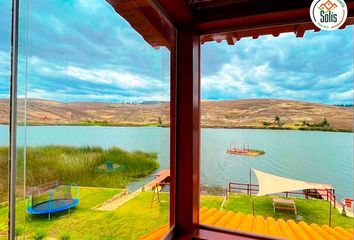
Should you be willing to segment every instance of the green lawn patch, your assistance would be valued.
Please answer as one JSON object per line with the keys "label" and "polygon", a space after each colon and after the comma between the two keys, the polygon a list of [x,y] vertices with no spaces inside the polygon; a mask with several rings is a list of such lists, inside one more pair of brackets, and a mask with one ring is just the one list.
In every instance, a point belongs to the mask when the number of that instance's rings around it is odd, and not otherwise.
{"label": "green lawn patch", "polygon": [[[168,223],[169,219],[169,193],[160,193],[161,204],[154,204],[151,208],[152,192],[143,192],[128,202],[117,209],[112,211],[101,211],[92,209],[97,205],[104,202],[122,191],[121,189],[98,188],[87,188],[79,187],[80,204],[69,214],[67,211],[59,214],[54,214],[49,221],[47,216],[35,217],[30,221],[25,211],[27,205],[23,200],[19,200],[17,210],[17,227],[23,227],[28,240],[40,230],[48,233],[48,238],[57,238],[64,235],[70,235],[71,239],[89,240],[104,239],[117,240],[126,239],[124,240],[136,239]],[[298,210],[298,215],[302,216],[304,221],[321,225],[328,223],[328,203],[322,200],[311,200],[295,199]],[[292,219],[297,221],[293,212],[277,211],[273,213],[271,197],[255,197],[256,215],[261,215],[265,217],[270,216],[276,219],[281,218],[285,220]],[[223,210],[227,211],[242,212],[246,214],[252,214],[252,198],[244,194],[232,194],[225,204]],[[219,209],[223,200],[222,196],[201,195],[201,207],[214,208]],[[353,219],[340,215],[337,210],[333,210],[333,226],[340,226],[347,229],[353,226]],[[4,207],[0,209],[0,232],[6,229],[8,207]]]}
{"label": "green lawn patch", "polygon": [[[291,198],[295,201],[298,213],[298,217],[301,216],[303,221],[309,223],[315,223],[321,225],[328,224],[329,214],[329,203],[323,200],[311,199],[306,200],[297,198]],[[294,219],[297,223],[301,220],[296,218],[294,212],[290,211],[279,210],[277,209],[275,213],[273,212],[272,201],[272,197],[265,196],[263,197],[253,197],[255,201],[255,215],[261,215],[265,217],[272,217],[276,219],[281,218],[285,220]],[[252,214],[252,197],[245,194],[231,194],[229,198],[225,203],[223,209],[227,211],[242,212],[246,214]],[[354,222],[353,218],[346,217],[340,214],[337,210],[332,208],[332,226],[340,226],[344,228],[353,228]]]}
{"label": "green lawn patch", "polygon": [[[25,233],[29,239],[40,229],[48,233],[48,237],[53,238],[57,238],[65,234],[71,235],[71,239],[84,240],[113,239],[118,240],[123,239],[130,240],[137,239],[141,236],[152,231],[161,226],[168,223],[169,219],[169,194],[160,194],[161,203],[151,206],[152,192],[144,192],[117,209],[112,211],[107,211],[93,210],[92,208],[105,201],[111,198],[122,191],[118,189],[90,188],[84,188],[80,187],[79,192],[80,204],[69,214],[67,211],[59,214],[54,214],[49,221],[47,216],[36,216],[30,221],[25,211],[25,204],[23,200],[18,203],[17,214],[17,227],[24,227]],[[0,223],[5,223],[0,226],[6,227],[7,219],[7,207],[0,209]]]}

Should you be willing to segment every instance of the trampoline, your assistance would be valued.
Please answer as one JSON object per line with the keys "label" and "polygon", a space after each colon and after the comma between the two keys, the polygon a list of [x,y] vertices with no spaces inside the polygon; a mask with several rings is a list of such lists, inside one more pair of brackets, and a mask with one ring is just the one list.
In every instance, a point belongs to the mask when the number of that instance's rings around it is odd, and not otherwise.
{"label": "trampoline", "polygon": [[[65,186],[58,186],[54,188],[49,189],[49,191],[43,192],[33,192],[28,196],[27,212],[32,215],[48,214],[49,218],[52,213],[56,213],[68,210],[78,205],[79,202],[78,197],[78,190],[76,184],[73,184]],[[72,196],[72,192],[74,192],[74,197]]]}

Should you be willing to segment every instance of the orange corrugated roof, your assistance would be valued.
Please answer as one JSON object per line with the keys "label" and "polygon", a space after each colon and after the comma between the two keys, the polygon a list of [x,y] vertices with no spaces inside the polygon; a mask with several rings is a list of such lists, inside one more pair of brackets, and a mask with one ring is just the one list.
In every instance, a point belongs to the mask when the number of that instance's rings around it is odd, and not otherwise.
{"label": "orange corrugated roof", "polygon": [[[292,220],[285,221],[281,219],[276,220],[271,217],[265,218],[262,216],[254,216],[250,214],[236,213],[232,211],[218,211],[212,207],[212,209],[202,208],[200,211],[200,220],[201,224],[208,225],[242,231],[277,237],[293,240],[350,240],[354,239],[353,229],[346,230],[340,227],[336,227],[332,228],[326,225],[320,226],[316,224],[308,224],[302,221],[298,223]],[[140,240],[160,240],[165,236],[169,229],[169,225],[166,225],[140,238]]]}

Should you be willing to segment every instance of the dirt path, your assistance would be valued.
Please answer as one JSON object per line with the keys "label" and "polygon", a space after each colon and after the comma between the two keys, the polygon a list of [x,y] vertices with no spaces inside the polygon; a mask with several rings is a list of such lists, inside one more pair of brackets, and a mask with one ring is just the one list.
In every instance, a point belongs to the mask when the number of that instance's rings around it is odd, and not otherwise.
{"label": "dirt path", "polygon": [[121,206],[130,200],[138,195],[142,192],[142,189],[140,187],[139,189],[131,193],[129,193],[126,191],[116,195],[112,198],[101,204],[92,209],[104,211],[109,211],[114,210]]}

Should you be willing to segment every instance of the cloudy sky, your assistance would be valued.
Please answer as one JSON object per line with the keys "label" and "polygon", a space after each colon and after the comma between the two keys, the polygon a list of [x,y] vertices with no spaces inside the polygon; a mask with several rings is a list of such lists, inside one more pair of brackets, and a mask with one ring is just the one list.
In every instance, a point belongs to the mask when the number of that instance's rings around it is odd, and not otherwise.
{"label": "cloudy sky", "polygon": [[[168,72],[169,68],[169,55],[166,49],[157,50],[151,47],[103,0],[53,0],[49,1],[31,0],[29,10],[28,93],[29,97],[65,101],[107,101],[116,102],[162,100],[168,100],[169,94]],[[295,38],[294,34],[284,34],[277,38],[269,37],[262,37],[256,40],[250,39],[243,39],[234,46],[229,46],[225,43],[209,43],[202,46],[202,98],[212,100],[254,98],[282,98],[334,104],[353,104],[353,27],[333,32],[307,32],[302,39]],[[11,6],[9,0],[0,0],[0,99],[8,96]],[[20,89],[23,90],[25,78],[25,7],[21,12],[20,51]]]}

